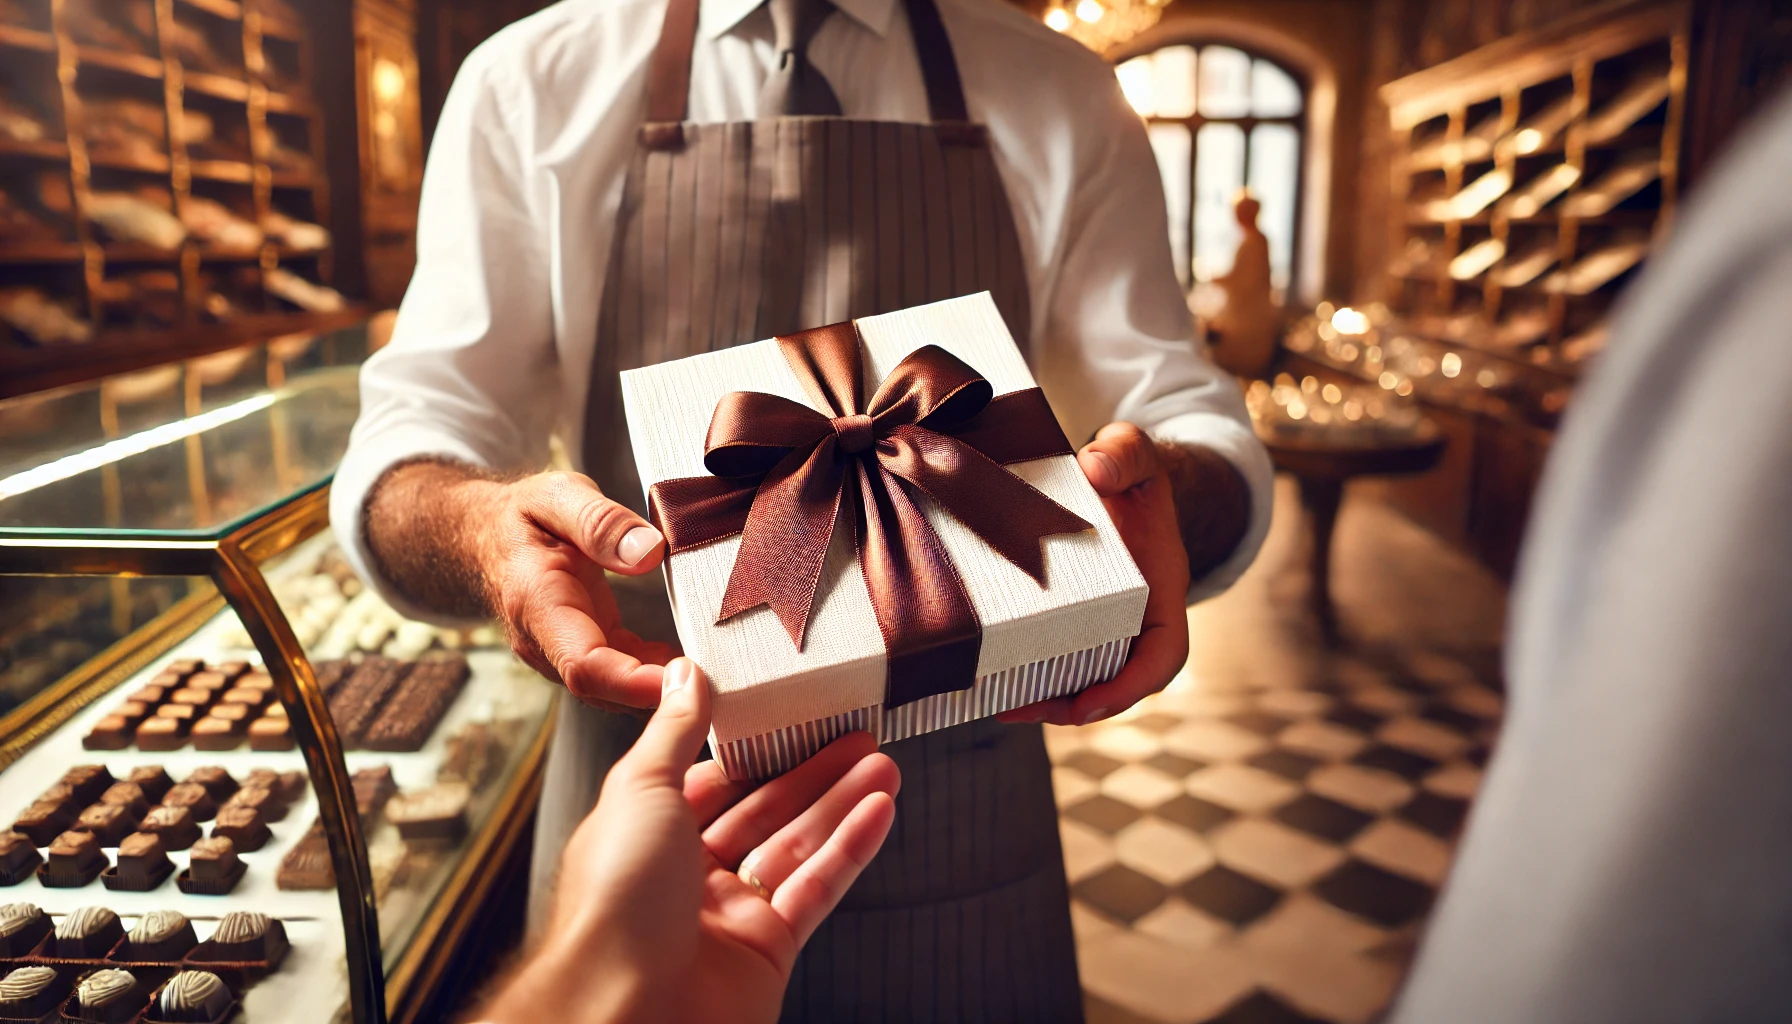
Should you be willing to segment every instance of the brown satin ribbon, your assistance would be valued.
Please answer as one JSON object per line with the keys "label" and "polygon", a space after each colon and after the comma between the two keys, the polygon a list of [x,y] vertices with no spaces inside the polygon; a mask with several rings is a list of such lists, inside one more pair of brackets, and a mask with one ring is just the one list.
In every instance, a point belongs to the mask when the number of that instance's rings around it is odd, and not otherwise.
{"label": "brown satin ribbon", "polygon": [[980,623],[951,559],[914,500],[913,490],[924,493],[1008,560],[1044,585],[1043,537],[1086,530],[1092,526],[1001,466],[1073,451],[1037,387],[992,398],[993,387],[970,367],[937,345],[918,348],[893,369],[867,405],[862,402],[860,341],[855,324],[847,322],[777,338],[785,358],[821,412],[781,397],[755,392],[731,392],[718,401],[706,438],[705,465],[713,476],[670,479],[649,488],[649,512],[673,555],[738,534],[743,535],[717,621],[769,604],[800,651],[828,546],[844,501],[851,506],[861,567],[888,653],[887,707],[973,686],[981,637]]}

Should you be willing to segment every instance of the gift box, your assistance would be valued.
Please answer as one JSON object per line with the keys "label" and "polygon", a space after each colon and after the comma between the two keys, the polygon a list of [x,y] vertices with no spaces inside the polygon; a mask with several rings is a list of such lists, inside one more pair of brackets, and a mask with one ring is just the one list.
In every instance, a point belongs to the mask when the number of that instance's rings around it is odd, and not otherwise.
{"label": "gift box", "polygon": [[668,539],[665,579],[684,651],[708,672],[713,691],[712,749],[730,778],[755,780],[785,772],[843,733],[862,728],[886,743],[1079,690],[1117,674],[1140,627],[1148,589],[1035,383],[992,300],[986,292],[623,372],[622,396],[650,516]]}

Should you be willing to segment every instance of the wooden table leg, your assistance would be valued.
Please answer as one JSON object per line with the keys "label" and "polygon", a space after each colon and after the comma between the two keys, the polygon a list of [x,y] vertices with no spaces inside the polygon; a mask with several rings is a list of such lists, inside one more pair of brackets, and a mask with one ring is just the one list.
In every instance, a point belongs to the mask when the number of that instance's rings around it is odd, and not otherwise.
{"label": "wooden table leg", "polygon": [[1340,641],[1335,609],[1330,590],[1331,551],[1333,534],[1343,491],[1342,478],[1299,475],[1297,479],[1301,504],[1312,521],[1311,588],[1310,599],[1324,639],[1328,645],[1335,645]]}

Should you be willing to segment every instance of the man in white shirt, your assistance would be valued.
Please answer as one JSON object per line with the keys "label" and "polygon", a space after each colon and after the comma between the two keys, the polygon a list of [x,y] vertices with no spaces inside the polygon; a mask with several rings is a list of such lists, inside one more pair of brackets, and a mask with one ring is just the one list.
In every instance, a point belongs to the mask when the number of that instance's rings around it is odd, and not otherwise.
{"label": "man in white shirt", "polygon": [[[522,657],[568,687],[538,824],[537,892],[631,732],[628,720],[592,709],[652,706],[672,636],[649,627],[663,540],[645,520],[614,382],[618,370],[971,292],[990,290],[1072,441],[1091,440],[1078,456],[1152,587],[1143,630],[1121,675],[1080,694],[1007,714],[1008,721],[1082,724],[1115,714],[1166,684],[1187,656],[1185,602],[1220,591],[1245,569],[1269,526],[1271,471],[1232,382],[1200,357],[1168,254],[1162,189],[1145,135],[1104,62],[1004,4],[986,0],[568,0],[505,30],[469,57],[446,101],[424,183],[417,268],[391,344],[364,367],[362,415],[332,492],[333,521],[352,562],[402,610],[418,615],[503,618]],[[979,722],[890,746],[905,780],[889,842],[800,960],[785,1008],[791,1018],[1076,1019],[1080,1014],[1064,881],[1041,731]],[[556,431],[583,473],[538,475]]]}

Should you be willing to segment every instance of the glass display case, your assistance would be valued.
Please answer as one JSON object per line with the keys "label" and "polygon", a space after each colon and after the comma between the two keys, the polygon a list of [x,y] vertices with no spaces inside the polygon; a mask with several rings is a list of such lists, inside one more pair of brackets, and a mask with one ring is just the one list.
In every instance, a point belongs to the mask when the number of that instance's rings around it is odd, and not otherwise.
{"label": "glass display case", "polygon": [[[86,921],[81,908],[106,907],[120,920],[71,956],[66,939],[25,931],[31,948],[0,933],[0,970],[49,963],[70,983],[89,971],[124,964],[136,974],[145,1000],[178,969],[209,969],[222,979],[250,1021],[413,1020],[533,811],[556,690],[511,655],[495,629],[445,629],[405,619],[353,576],[327,532],[327,490],[358,410],[356,371],[368,348],[364,328],[295,336],[47,394],[0,402],[0,824],[0,903],[36,905],[57,925]],[[152,911],[177,911],[194,926],[185,943],[150,943],[144,930],[169,919]],[[275,921],[247,948],[224,933],[244,928],[243,910]]]}

